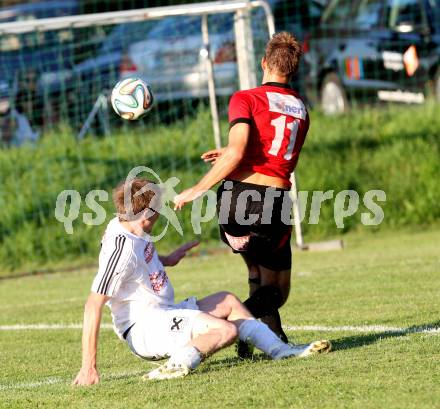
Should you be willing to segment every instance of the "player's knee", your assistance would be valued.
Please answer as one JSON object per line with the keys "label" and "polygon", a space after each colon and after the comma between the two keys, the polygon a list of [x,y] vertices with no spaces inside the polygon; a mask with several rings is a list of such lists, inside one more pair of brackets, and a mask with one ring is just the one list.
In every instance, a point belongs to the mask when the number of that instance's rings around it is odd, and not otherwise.
{"label": "player's knee", "polygon": [[267,285],[261,287],[254,292],[251,297],[244,302],[245,305],[254,317],[259,318],[264,317],[262,316],[270,315],[281,307],[287,298],[283,296],[281,289],[277,286],[271,285]]}
{"label": "player's knee", "polygon": [[236,295],[230,292],[225,291],[221,293],[223,301],[224,302],[229,306],[231,307],[235,307],[236,305],[241,304],[241,302]]}
{"label": "player's knee", "polygon": [[232,306],[236,306],[237,305],[242,304],[240,300],[236,295],[232,293],[228,293],[227,297],[228,301]]}

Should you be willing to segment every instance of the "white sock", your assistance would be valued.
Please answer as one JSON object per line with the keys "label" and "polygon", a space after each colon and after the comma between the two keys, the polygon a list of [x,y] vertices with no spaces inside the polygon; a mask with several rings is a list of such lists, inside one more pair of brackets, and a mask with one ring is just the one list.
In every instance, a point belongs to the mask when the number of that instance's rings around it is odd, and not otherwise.
{"label": "white sock", "polygon": [[282,348],[288,347],[266,324],[255,319],[247,319],[239,326],[239,339],[246,342],[249,342],[262,351],[271,357],[274,357]]}
{"label": "white sock", "polygon": [[168,361],[169,364],[175,364],[176,366],[183,365],[191,369],[197,368],[201,362],[201,355],[199,351],[195,347],[191,346],[187,346],[177,350],[173,352]]}

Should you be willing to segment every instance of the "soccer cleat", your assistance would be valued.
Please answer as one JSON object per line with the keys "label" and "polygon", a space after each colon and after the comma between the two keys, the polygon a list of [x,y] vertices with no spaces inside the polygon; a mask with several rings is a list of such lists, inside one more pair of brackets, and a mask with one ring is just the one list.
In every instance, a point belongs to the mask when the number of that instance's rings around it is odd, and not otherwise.
{"label": "soccer cleat", "polygon": [[168,362],[149,372],[142,377],[143,381],[154,380],[161,380],[177,378],[184,377],[190,373],[190,369],[186,365],[180,364],[176,364]]}
{"label": "soccer cleat", "polygon": [[283,359],[291,357],[307,357],[313,355],[321,354],[330,352],[332,347],[330,341],[324,340],[316,341],[309,344],[293,345],[289,344],[272,354],[272,359],[277,360]]}
{"label": "soccer cleat", "polygon": [[239,358],[244,359],[252,359],[253,355],[254,347],[253,345],[247,342],[240,340],[236,343],[236,351]]}

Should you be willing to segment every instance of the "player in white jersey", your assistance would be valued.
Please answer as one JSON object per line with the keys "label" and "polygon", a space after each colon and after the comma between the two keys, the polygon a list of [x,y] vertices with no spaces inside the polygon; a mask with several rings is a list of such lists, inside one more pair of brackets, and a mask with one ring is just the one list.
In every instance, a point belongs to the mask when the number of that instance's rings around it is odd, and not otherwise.
{"label": "player in white jersey", "polygon": [[330,342],[318,341],[308,345],[294,346],[285,344],[264,324],[254,318],[236,296],[227,292],[218,293],[199,300],[192,297],[178,304],[174,301],[174,290],[163,266],[176,265],[197,242],[193,242],[182,246],[168,256],[159,256],[149,235],[154,224],[159,217],[160,199],[157,185],[144,179],[134,179],[119,185],[114,192],[114,199],[118,214],[109,224],[104,235],[99,260],[99,269],[94,281],[85,307],[82,343],[83,353],[82,366],[74,381],[75,385],[91,385],[99,382],[96,360],[98,335],[104,303],[110,307],[115,332],[121,340],[125,341],[134,354],[145,359],[170,358],[165,364],[147,374],[144,379],[166,379],[185,375],[198,366],[203,358],[234,342],[237,337],[251,343],[275,360],[292,356],[305,356],[330,350]]}

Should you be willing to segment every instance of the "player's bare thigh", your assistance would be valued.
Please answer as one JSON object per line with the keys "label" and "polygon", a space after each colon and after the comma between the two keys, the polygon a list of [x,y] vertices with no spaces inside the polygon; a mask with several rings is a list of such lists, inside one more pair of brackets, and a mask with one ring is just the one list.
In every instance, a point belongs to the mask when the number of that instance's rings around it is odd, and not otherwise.
{"label": "player's bare thigh", "polygon": [[224,319],[217,318],[209,314],[201,312],[203,313],[198,314],[192,325],[191,338],[189,345],[191,345],[198,349],[203,355],[209,355],[222,348],[232,344],[238,335],[238,330],[236,325]]}
{"label": "player's bare thigh", "polygon": [[222,331],[225,327],[226,320],[218,318],[210,314],[202,312],[196,318],[193,325],[192,330],[192,334],[191,336],[193,339],[201,335],[204,335],[210,332],[215,331]]}

